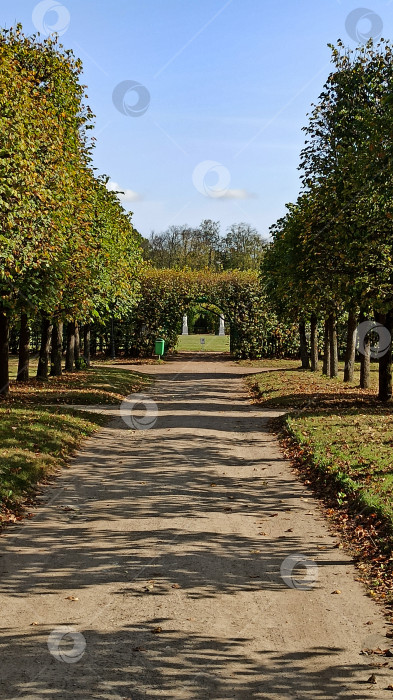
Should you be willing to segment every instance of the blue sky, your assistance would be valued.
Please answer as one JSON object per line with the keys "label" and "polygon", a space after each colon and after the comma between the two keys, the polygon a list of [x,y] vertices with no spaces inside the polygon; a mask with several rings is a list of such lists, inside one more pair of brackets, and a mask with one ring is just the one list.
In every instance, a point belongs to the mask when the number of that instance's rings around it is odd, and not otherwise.
{"label": "blue sky", "polygon": [[28,35],[39,25],[44,32],[57,25],[63,44],[82,58],[89,104],[96,116],[95,166],[126,192],[122,204],[134,213],[134,225],[145,236],[174,224],[196,225],[205,217],[220,221],[223,233],[229,224],[246,220],[267,237],[269,227],[285,210],[285,203],[296,199],[299,189],[298,157],[304,140],[301,128],[306,122],[311,103],[317,99],[330,69],[330,51],[326,45],[340,38],[352,48],[370,32],[393,38],[393,0],[365,0],[365,5],[353,0],[116,0],[45,0],[43,4],[18,0],[0,10],[1,24],[8,27],[20,21]]}

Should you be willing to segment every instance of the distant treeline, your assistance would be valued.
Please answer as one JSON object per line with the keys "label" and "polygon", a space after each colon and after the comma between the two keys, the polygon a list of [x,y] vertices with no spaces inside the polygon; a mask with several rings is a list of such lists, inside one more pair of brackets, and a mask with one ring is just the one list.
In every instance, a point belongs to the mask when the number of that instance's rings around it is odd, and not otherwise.
{"label": "distant treeline", "polygon": [[198,269],[208,269],[216,271],[225,270],[258,270],[266,247],[266,242],[255,228],[246,223],[233,224],[226,229],[225,235],[220,235],[220,223],[210,220],[203,220],[199,226],[195,228],[186,225],[171,226],[162,233],[152,232],[149,239],[143,239],[142,243],[145,253],[145,257],[155,268]]}

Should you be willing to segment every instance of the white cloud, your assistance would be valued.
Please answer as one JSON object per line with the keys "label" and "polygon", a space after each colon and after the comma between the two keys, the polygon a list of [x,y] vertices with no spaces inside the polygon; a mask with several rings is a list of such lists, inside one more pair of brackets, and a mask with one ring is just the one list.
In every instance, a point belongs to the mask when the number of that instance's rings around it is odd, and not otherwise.
{"label": "white cloud", "polygon": [[227,189],[218,195],[217,199],[237,199],[242,200],[249,199],[253,199],[257,198],[257,195],[248,191],[244,189]]}
{"label": "white cloud", "polygon": [[117,183],[113,181],[109,181],[106,188],[110,191],[119,191],[118,197],[122,203],[129,203],[142,200],[142,196],[138,193],[130,189],[123,188]]}

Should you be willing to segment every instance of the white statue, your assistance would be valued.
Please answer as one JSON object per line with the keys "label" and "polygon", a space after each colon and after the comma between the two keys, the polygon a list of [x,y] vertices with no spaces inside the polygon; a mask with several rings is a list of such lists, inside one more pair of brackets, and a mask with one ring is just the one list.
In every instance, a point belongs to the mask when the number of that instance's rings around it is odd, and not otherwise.
{"label": "white statue", "polygon": [[225,336],[225,320],[223,315],[220,315],[219,322],[219,331],[218,335],[221,336]]}

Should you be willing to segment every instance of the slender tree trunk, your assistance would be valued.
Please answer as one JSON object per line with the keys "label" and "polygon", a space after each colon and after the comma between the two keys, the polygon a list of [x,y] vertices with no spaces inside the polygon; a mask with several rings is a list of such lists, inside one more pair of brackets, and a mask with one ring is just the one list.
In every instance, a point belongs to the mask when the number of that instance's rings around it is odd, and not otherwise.
{"label": "slender tree trunk", "polygon": [[356,341],[357,315],[354,310],[350,310],[348,315],[347,326],[347,339],[345,357],[344,382],[353,382],[354,376],[355,363]]}
{"label": "slender tree trunk", "polygon": [[[392,399],[392,344],[391,341],[388,348],[380,346],[380,352],[382,353],[379,358],[379,388],[378,399],[384,402],[390,402]],[[386,314],[378,314],[377,321],[383,325],[389,332],[392,336],[393,324],[393,308]]]}
{"label": "slender tree trunk", "polygon": [[330,377],[334,378],[338,376],[338,358],[337,335],[337,330],[335,314],[331,313],[329,317],[329,333],[330,355]]}
{"label": "slender tree trunk", "polygon": [[318,371],[319,364],[318,347],[318,320],[316,314],[312,313],[311,316],[311,338],[310,336],[311,344],[311,371],[315,372]]}
{"label": "slender tree trunk", "polygon": [[81,324],[80,326],[78,323],[79,333],[79,339],[80,355],[84,357],[85,338],[84,327],[85,329],[85,324]]}
{"label": "slender tree trunk", "polygon": [[90,353],[90,334],[91,336],[90,324],[85,324],[83,329],[84,343],[84,358],[87,367],[90,367],[91,362]]}
{"label": "slender tree trunk", "polygon": [[22,313],[20,319],[19,353],[17,380],[19,382],[25,382],[29,380],[29,367],[30,345],[30,332],[27,313]]}
{"label": "slender tree trunk", "polygon": [[41,326],[41,340],[38,364],[37,373],[37,379],[48,380],[49,359],[51,343],[51,338],[53,326],[51,322],[48,318],[43,318]]}
{"label": "slender tree trunk", "polygon": [[302,319],[299,323],[300,348],[300,354],[302,366],[303,369],[309,369],[310,363],[309,365],[309,360],[307,344],[306,329],[306,325],[304,320]]}
{"label": "slender tree trunk", "polygon": [[76,370],[80,370],[80,354],[81,356],[80,347],[80,336],[78,323],[76,321],[75,326],[75,341],[74,350],[75,368]]}
{"label": "slender tree trunk", "polygon": [[66,351],[65,370],[70,372],[74,371],[75,361],[75,321],[69,321],[67,324],[67,340]]}
{"label": "slender tree trunk", "polygon": [[111,359],[115,359],[116,357],[115,336],[114,325],[114,319],[112,315],[110,325],[110,349],[109,347],[110,355]]}
{"label": "slender tree trunk", "polygon": [[0,309],[0,395],[6,396],[9,392],[9,321],[4,309]]}
{"label": "slender tree trunk", "polygon": [[324,345],[323,368],[323,375],[330,376],[331,357],[330,352],[329,329],[329,321],[327,317],[324,323]]}
{"label": "slender tree trunk", "polygon": [[91,330],[90,349],[90,353],[94,358],[97,354],[97,331],[95,326],[93,325],[92,329]]}
{"label": "slender tree trunk", "polygon": [[50,372],[51,376],[62,376],[62,363],[63,341],[63,322],[59,321],[54,323],[52,331],[52,338],[51,361],[51,370]]}
{"label": "slender tree trunk", "polygon": [[125,333],[124,346],[124,356],[127,357],[129,356],[129,342],[130,344],[129,332],[128,327]]}
{"label": "slender tree trunk", "polygon": [[364,342],[364,349],[360,356],[360,387],[366,389],[370,388],[370,361],[371,341],[367,336]]}

